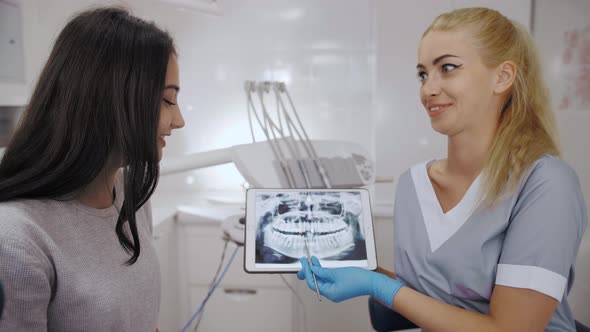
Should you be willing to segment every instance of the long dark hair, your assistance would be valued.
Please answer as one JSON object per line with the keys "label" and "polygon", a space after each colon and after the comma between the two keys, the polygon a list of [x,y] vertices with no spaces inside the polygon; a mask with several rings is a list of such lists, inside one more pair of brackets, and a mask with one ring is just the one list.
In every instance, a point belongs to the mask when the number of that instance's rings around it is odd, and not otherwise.
{"label": "long dark hair", "polygon": [[[159,115],[169,57],[176,52],[170,35],[153,24],[130,15],[125,9],[109,7],[87,10],[72,18],[59,35],[17,129],[6,149],[0,165],[0,202],[22,198],[41,198],[60,199],[79,192],[98,176],[113,153],[122,157],[125,188],[124,197],[116,227],[116,231],[121,247],[132,255],[127,264],[134,264],[141,253],[135,213],[153,193],[159,178],[157,135]],[[132,239],[127,236],[124,226],[127,222]]]}

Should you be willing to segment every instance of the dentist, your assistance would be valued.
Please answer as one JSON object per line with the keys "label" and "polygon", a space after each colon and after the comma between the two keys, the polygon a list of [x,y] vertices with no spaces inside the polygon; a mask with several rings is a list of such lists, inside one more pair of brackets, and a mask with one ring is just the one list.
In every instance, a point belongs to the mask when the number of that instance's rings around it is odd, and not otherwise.
{"label": "dentist", "polygon": [[420,82],[420,97],[433,129],[448,137],[447,158],[429,160],[412,167],[400,177],[397,187],[394,215],[395,272],[379,273],[357,268],[325,269],[314,259],[312,267],[302,258],[303,269],[297,275],[315,290],[312,273],[317,277],[320,293],[336,302],[363,295],[370,295],[427,331],[575,331],[575,323],[567,297],[574,280],[574,265],[587,222],[585,203],[578,178],[574,170],[560,158],[554,121],[547,90],[542,79],[540,63],[531,37],[525,29],[494,10],[483,8],[466,8],[443,14],[434,19],[423,35],[418,52],[417,76]]}

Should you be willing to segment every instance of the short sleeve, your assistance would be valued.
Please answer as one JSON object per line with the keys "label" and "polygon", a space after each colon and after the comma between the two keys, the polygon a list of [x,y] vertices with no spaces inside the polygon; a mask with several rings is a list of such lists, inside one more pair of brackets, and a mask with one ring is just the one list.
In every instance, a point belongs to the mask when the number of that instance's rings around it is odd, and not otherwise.
{"label": "short sleeve", "polygon": [[559,159],[545,156],[534,165],[519,194],[511,214],[510,221],[506,234],[497,270],[496,284],[511,287],[532,289],[561,301],[567,290],[571,270],[574,264],[587,222],[585,203],[578,178],[573,169]]}
{"label": "short sleeve", "polygon": [[22,241],[0,238],[0,279],[3,285],[5,298],[4,311],[0,320],[0,331],[47,331],[47,313],[51,295],[51,279],[48,273],[48,262],[39,256],[32,247],[25,245]]}

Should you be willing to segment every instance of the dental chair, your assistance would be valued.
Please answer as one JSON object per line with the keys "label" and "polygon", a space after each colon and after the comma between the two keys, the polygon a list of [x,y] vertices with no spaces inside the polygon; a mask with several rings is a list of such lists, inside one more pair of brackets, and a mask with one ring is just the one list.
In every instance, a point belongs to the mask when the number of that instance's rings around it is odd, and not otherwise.
{"label": "dental chair", "polygon": [[370,297],[368,302],[371,324],[374,330],[378,332],[398,331],[403,330],[417,328],[419,327],[400,314],[384,306],[372,297]]}
{"label": "dental chair", "polygon": [[4,302],[4,295],[2,285],[0,282],[0,318],[1,320],[3,310]]}
{"label": "dental chair", "polygon": [[[415,324],[396,312],[382,305],[372,297],[370,297],[368,302],[371,324],[374,330],[378,332],[382,332],[397,331],[409,329],[418,328]],[[590,328],[579,322],[575,321],[576,332],[590,332]]]}

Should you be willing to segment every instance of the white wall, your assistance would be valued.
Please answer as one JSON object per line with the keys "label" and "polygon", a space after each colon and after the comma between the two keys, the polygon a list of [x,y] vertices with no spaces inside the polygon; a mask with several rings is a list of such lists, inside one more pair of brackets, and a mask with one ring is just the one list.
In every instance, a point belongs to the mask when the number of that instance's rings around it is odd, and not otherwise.
{"label": "white wall", "polygon": [[24,66],[24,82],[4,82],[0,81],[0,105],[20,106],[25,104],[34,80],[36,80],[38,63],[40,63],[39,56],[46,52],[39,52],[37,45],[37,37],[36,4],[36,0],[13,0],[9,2],[18,5],[22,14],[21,29],[23,40]]}
{"label": "white wall", "polygon": [[[171,33],[177,45],[179,57],[181,92],[178,98],[186,120],[186,127],[171,136],[164,158],[251,142],[250,132],[247,123],[246,102],[243,86],[244,80],[281,80],[287,82],[296,107],[310,136],[319,139],[344,139],[357,142],[370,151],[372,147],[372,113],[371,109],[374,72],[371,2],[348,0],[301,1],[277,0],[221,0],[222,16],[216,16],[190,10],[181,10],[165,2],[132,0],[124,1],[22,0],[24,23],[26,66],[26,84],[0,84],[0,103],[6,102],[10,96],[17,96],[23,102],[27,99],[55,38],[69,17],[78,11],[97,4],[121,4],[129,7],[134,14],[156,22]],[[242,178],[231,164],[170,177],[161,182],[162,187],[186,186],[192,190],[239,190]],[[191,175],[194,182],[189,187],[184,180]]]}
{"label": "white wall", "polygon": [[[178,44],[182,91],[180,97],[187,126],[171,140],[166,153],[168,157],[185,153],[202,151],[251,142],[247,121],[246,103],[243,82],[247,80],[286,80],[295,104],[309,135],[314,138],[348,139],[357,142],[367,149],[371,149],[373,137],[370,133],[372,121],[371,111],[373,72],[372,55],[374,51],[370,2],[331,0],[322,1],[256,0],[222,0],[223,15],[218,17],[204,15],[187,11],[181,12],[160,6],[157,11],[149,10],[144,6],[136,8],[140,15],[157,17],[157,22],[171,30]],[[194,183],[191,188],[238,189],[242,180],[232,164],[193,172]],[[177,185],[179,179],[186,175],[166,178],[168,182]]]}
{"label": "white wall", "polygon": [[[542,63],[545,73],[545,77],[551,93],[552,104],[555,110],[561,142],[563,157],[574,167],[581,181],[587,207],[590,207],[590,158],[588,154],[588,142],[590,138],[590,78],[590,44],[590,2],[583,0],[572,0],[556,2],[548,0],[536,0],[535,5],[534,35],[541,53]],[[577,262],[574,287],[569,298],[576,316],[587,325],[590,325],[590,228],[587,228],[579,253]],[[572,48],[572,62],[568,64],[565,55],[568,44],[565,37],[565,31],[586,31],[586,51],[583,50],[583,35],[580,36],[578,45]],[[572,96],[571,107],[563,107],[563,98],[566,94]],[[584,63],[583,55],[587,57]]]}

